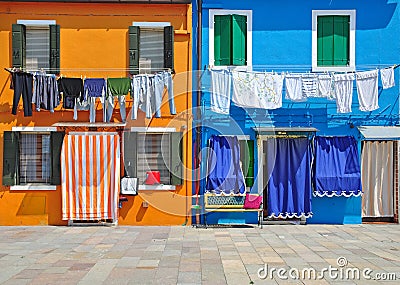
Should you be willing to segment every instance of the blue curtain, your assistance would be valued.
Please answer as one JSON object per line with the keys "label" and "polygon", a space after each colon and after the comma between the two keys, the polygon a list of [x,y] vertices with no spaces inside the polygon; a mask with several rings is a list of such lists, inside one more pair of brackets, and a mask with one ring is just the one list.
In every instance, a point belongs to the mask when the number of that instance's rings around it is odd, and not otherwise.
{"label": "blue curtain", "polygon": [[245,184],[243,174],[240,165],[240,146],[237,137],[233,136],[220,136],[212,135],[209,142],[208,166],[208,174],[206,184],[206,190],[214,192],[218,194],[225,192],[226,194],[235,193],[245,193]]}
{"label": "blue curtain", "polygon": [[313,182],[316,196],[326,196],[330,197],[335,196],[357,196],[361,194],[361,177],[359,157],[357,143],[354,137],[350,136],[336,137],[325,137],[317,136],[315,139],[315,160]]}
{"label": "blue curtain", "polygon": [[299,218],[303,216],[308,217],[312,216],[311,200],[312,196],[311,175],[311,166],[312,154],[310,141],[306,138],[277,138],[275,139],[268,139],[265,144],[267,156],[267,174],[269,178],[267,186],[268,188],[268,216],[273,217],[291,218],[295,217]]}

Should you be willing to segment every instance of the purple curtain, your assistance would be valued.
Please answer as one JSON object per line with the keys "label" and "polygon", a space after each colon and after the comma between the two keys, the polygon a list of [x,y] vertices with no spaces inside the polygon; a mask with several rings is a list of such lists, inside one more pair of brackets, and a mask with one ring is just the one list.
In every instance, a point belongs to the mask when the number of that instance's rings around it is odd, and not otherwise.
{"label": "purple curtain", "polygon": [[244,177],[240,165],[240,146],[237,137],[233,136],[220,136],[212,135],[209,142],[208,166],[208,174],[206,184],[206,191],[211,191],[219,194],[223,192],[227,194],[232,193],[245,193],[245,186]]}
{"label": "purple curtain", "polygon": [[315,156],[314,173],[313,182],[316,196],[326,196],[330,197],[335,196],[357,196],[361,194],[361,174],[357,142],[354,137],[350,136],[336,137],[325,137],[317,136],[314,141],[315,147]]}
{"label": "purple curtain", "polygon": [[275,139],[270,139],[266,141],[267,152],[267,174],[269,178],[267,186],[268,188],[268,216],[273,217],[292,218],[294,217],[299,218],[303,216],[308,217],[312,216],[311,200],[312,196],[311,175],[311,163],[312,157],[311,144],[307,138],[277,138]]}

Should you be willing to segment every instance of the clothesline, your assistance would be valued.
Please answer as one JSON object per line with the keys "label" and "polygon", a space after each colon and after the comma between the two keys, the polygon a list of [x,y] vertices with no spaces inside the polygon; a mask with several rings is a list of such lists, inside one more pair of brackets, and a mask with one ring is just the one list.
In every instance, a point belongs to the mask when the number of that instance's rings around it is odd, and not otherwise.
{"label": "clothesline", "polygon": [[385,68],[354,72],[347,72],[291,73],[240,71],[225,69],[210,69],[212,86],[210,104],[212,110],[217,113],[224,114],[229,114],[231,100],[236,105],[243,108],[256,108],[269,110],[282,108],[282,94],[285,89],[285,98],[293,102],[305,102],[310,98],[323,98],[336,101],[338,113],[351,113],[352,100],[354,81],[356,81],[357,90],[359,102],[359,109],[362,111],[372,111],[379,108],[378,101],[378,76],[380,75],[383,90],[395,86],[394,71],[399,65],[393,65]]}

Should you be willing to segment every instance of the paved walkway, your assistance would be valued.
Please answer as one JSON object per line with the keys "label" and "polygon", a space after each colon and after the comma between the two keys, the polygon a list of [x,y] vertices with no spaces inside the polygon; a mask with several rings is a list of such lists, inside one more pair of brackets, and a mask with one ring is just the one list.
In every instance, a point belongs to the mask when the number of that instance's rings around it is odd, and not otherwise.
{"label": "paved walkway", "polygon": [[180,226],[168,227],[103,227],[0,227],[0,284],[154,284],[312,284],[382,284],[382,281],[366,280],[374,277],[389,279],[397,278],[397,281],[386,281],[385,284],[399,284],[400,274],[400,225],[373,225],[266,225],[263,229],[255,228],[196,228]]}

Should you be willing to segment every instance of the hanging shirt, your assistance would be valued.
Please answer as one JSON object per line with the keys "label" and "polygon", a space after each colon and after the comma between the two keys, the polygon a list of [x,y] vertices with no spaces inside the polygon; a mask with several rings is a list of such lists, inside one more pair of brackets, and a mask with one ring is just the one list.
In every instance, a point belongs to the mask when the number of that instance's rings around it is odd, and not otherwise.
{"label": "hanging shirt", "polygon": [[60,104],[60,100],[57,81],[54,75],[36,74],[34,76],[34,85],[32,101],[35,105],[38,112],[41,108],[49,111],[54,113],[54,109]]}
{"label": "hanging shirt", "polygon": [[56,81],[58,82],[58,87],[59,93],[63,93],[63,107],[66,109],[74,109],[75,107],[75,98],[79,98],[82,101],[84,95],[83,90],[83,80],[80,78],[60,78]]}
{"label": "hanging shirt", "polygon": [[84,80],[84,92],[86,97],[104,97],[106,93],[106,83],[105,79],[101,78],[89,78]]}
{"label": "hanging shirt", "polygon": [[127,78],[108,78],[107,80],[107,84],[108,92],[107,96],[111,96],[126,95],[131,92],[131,83],[130,79],[126,77]]}
{"label": "hanging shirt", "polygon": [[347,113],[351,112],[352,96],[353,92],[353,88],[354,74],[350,73],[351,74],[335,74],[334,77],[334,84],[335,94],[337,106],[337,112],[340,113]]}
{"label": "hanging shirt", "polygon": [[302,84],[303,97],[307,98],[310,97],[320,97],[318,90],[317,75],[313,74],[302,74],[301,78]]}
{"label": "hanging shirt", "polygon": [[371,111],[375,110],[379,108],[378,101],[378,70],[371,70],[373,71],[359,72],[356,73],[356,81],[357,89],[359,104],[359,109],[362,111]]}
{"label": "hanging shirt", "polygon": [[237,106],[248,108],[275,109],[282,107],[282,91],[284,76],[276,74],[270,73],[237,72],[232,70],[233,89],[232,100]]}
{"label": "hanging shirt", "polygon": [[297,102],[301,102],[306,100],[306,98],[304,95],[302,88],[302,79],[300,74],[287,74],[285,77],[286,89],[286,93],[285,98],[292,101]]}
{"label": "hanging shirt", "polygon": [[228,70],[211,70],[212,91],[210,100],[211,110],[217,113],[224,114],[229,114],[230,105],[231,81],[231,76]]}
{"label": "hanging shirt", "polygon": [[394,67],[390,67],[388,68],[380,69],[381,79],[382,83],[382,87],[383,89],[387,89],[395,86],[394,75]]}
{"label": "hanging shirt", "polygon": [[322,97],[326,98],[330,100],[335,100],[335,96],[333,84],[333,77],[329,74],[320,74],[319,73],[317,83],[318,81],[318,90],[320,97]]}

